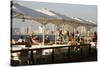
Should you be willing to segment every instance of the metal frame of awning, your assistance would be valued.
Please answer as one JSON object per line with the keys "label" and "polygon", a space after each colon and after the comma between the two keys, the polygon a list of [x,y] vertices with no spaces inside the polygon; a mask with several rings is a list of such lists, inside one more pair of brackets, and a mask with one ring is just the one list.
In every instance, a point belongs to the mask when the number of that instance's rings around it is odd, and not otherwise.
{"label": "metal frame of awning", "polygon": [[[26,12],[22,13],[21,11],[21,14],[19,10],[19,12],[13,11],[13,17],[12,15],[13,18],[11,19],[15,18],[19,18],[23,20],[34,20],[42,24],[43,26],[42,25],[43,29],[43,44],[44,46],[45,36],[45,30],[44,29],[46,24],[51,23],[53,23],[55,26],[54,31],[55,29],[55,45],[56,43],[56,29],[57,25],[66,24],[64,25],[68,24],[72,26],[73,28],[73,30],[77,28],[75,27],[82,25],[87,27],[91,26],[95,26],[96,25],[92,25],[81,23],[79,22],[81,21],[77,21],[73,19],[67,20],[66,21],[65,16],[63,16],[64,18],[65,19],[61,18],[63,19],[59,18],[50,16],[43,14],[43,17],[42,14],[43,13],[36,12],[38,13],[41,15],[39,16],[38,17],[36,14],[35,14],[34,15],[36,15],[36,16],[34,16],[33,17],[33,14],[31,15],[29,13],[27,14],[24,13]],[[27,9],[26,13],[28,11]],[[34,13],[37,13],[35,12]],[[28,16],[28,14],[29,14],[29,15]],[[61,14],[61,16],[62,16],[62,15]],[[48,17],[47,18],[47,16],[48,16]]]}

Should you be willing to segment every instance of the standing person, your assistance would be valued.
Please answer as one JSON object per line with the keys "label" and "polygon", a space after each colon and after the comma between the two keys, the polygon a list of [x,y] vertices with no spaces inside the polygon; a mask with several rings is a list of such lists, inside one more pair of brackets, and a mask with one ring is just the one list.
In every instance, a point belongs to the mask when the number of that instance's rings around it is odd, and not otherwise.
{"label": "standing person", "polygon": [[58,29],[57,41],[57,43],[60,43],[58,44],[62,43],[63,39],[63,37],[62,30],[60,30]]}
{"label": "standing person", "polygon": [[59,30],[59,37],[62,43],[63,40],[63,37],[62,30]]}
{"label": "standing person", "polygon": [[31,34],[29,34],[27,38],[27,42],[26,47],[31,47],[32,43],[32,41],[33,35]]}
{"label": "standing person", "polygon": [[97,42],[97,33],[95,32],[94,31],[93,36],[92,38],[93,42]]}
{"label": "standing person", "polygon": [[74,32],[71,33],[71,38],[74,39]]}
{"label": "standing person", "polygon": [[69,31],[67,31],[67,43],[69,40],[70,36],[69,35]]}
{"label": "standing person", "polygon": [[75,35],[77,41],[79,42],[80,40],[80,33],[77,31]]}
{"label": "standing person", "polygon": [[69,31],[66,31],[63,36],[64,36],[64,42],[68,42],[69,40]]}

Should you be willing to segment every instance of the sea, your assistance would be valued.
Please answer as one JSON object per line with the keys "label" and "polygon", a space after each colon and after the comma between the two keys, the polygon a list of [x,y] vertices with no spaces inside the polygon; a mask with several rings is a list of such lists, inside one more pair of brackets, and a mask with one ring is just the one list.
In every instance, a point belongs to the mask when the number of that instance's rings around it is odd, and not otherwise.
{"label": "sea", "polygon": [[[24,39],[27,40],[28,35],[11,35],[11,39],[13,39],[17,41],[20,37],[21,36],[23,36]],[[48,38],[52,41],[56,40],[55,39],[55,35],[48,35]],[[39,36],[42,40],[43,39],[43,35],[33,35],[33,37],[35,36]],[[46,35],[45,36],[46,38]]]}

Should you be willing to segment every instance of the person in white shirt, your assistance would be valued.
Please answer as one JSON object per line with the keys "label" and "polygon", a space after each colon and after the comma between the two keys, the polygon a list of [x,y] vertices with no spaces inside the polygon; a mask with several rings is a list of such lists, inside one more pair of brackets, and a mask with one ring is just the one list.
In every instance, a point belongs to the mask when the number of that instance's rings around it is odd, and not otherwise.
{"label": "person in white shirt", "polygon": [[23,39],[23,36],[20,36],[19,40],[18,38],[18,43],[22,43],[26,41]]}

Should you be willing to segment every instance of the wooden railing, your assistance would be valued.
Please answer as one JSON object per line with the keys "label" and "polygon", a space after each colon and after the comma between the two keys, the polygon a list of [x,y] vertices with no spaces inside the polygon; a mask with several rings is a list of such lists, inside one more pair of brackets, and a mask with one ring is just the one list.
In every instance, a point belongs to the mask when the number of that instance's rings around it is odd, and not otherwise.
{"label": "wooden railing", "polygon": [[34,63],[33,60],[34,58],[35,60],[35,57],[33,51],[35,51],[42,50],[40,51],[47,49],[52,49],[51,57],[52,61],[51,63],[54,63],[55,57],[55,49],[63,48],[67,47],[66,51],[67,49],[68,51],[68,57],[72,56],[71,55],[71,52],[72,48],[76,48],[75,47],[79,49],[79,53],[81,53],[78,55],[82,56],[83,52],[82,50],[86,45],[88,48],[88,53],[89,51],[88,56],[92,55],[91,54],[91,45],[89,44],[83,44],[85,45],[81,45],[67,46],[68,45],[55,46],[44,47],[38,48],[31,48],[31,47],[23,49],[17,50],[11,50],[11,53],[14,53],[26,51],[30,52],[30,57],[29,64],[34,64],[38,64],[36,62]]}

